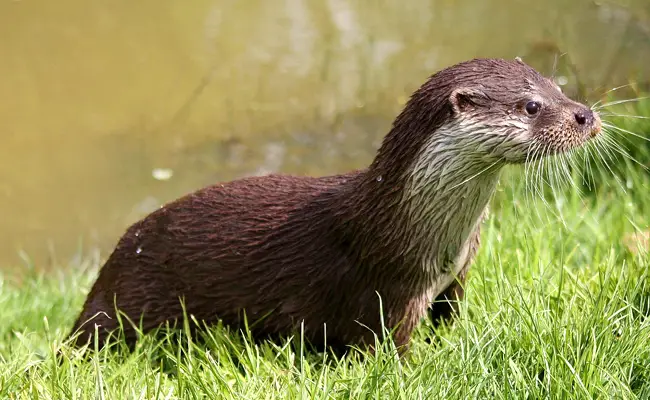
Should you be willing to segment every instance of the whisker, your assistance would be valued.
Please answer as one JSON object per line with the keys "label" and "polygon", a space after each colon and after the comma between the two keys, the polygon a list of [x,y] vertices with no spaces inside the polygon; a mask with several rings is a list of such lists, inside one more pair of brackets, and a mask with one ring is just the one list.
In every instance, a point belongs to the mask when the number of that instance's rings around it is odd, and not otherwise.
{"label": "whisker", "polygon": [[526,156],[524,172],[525,188],[525,198],[528,199],[528,194],[531,193],[531,200],[532,198],[532,179],[530,176],[531,171],[533,167],[533,164],[537,162],[535,158],[536,153],[540,145],[534,138],[532,144]]}
{"label": "whisker", "polygon": [[636,147],[638,144],[634,142],[634,137],[631,135],[627,135],[622,132],[617,132],[612,129],[612,128],[605,126],[603,126],[603,132],[612,137],[616,137],[618,139],[623,139],[618,142],[620,143],[625,142],[630,145],[634,147]]}
{"label": "whisker", "polygon": [[626,158],[639,166],[647,172],[650,172],[650,168],[639,161],[637,159],[627,152],[627,150],[619,144],[610,136],[605,136],[604,140],[614,152],[615,151]]}
{"label": "whisker", "polygon": [[553,174],[553,185],[552,183],[551,188],[553,195],[554,201],[556,205],[557,212],[559,213],[559,218],[565,228],[567,227],[563,212],[562,213],[562,208],[558,206],[558,201],[560,197],[558,193],[559,189],[561,185],[561,177],[562,177],[558,163],[558,161],[560,158],[554,155],[553,158],[552,168]]}
{"label": "whisker", "polygon": [[[548,210],[552,210],[550,206],[546,200],[542,189],[543,187],[540,177],[540,172],[544,165],[545,160],[544,151],[544,147],[542,143],[537,143],[537,144],[533,152],[533,160],[529,171],[531,175],[530,189],[529,193],[531,197],[526,199],[532,203],[535,199],[536,194]],[[531,207],[536,211],[537,217],[541,220],[542,218],[539,207]]]}
{"label": "whisker", "polygon": [[607,140],[608,138],[611,139],[610,133],[609,132],[605,132],[605,134],[601,136],[600,141],[603,150],[608,156],[610,160],[611,161],[615,161],[616,159],[615,155],[612,152],[610,147],[610,141]]}
{"label": "whisker", "polygon": [[[534,200],[534,196],[537,195],[547,209],[552,210],[545,197],[543,190],[543,179],[542,172],[545,168],[547,160],[545,147],[541,142],[534,151],[533,162],[531,166],[532,179],[531,186],[531,201]],[[538,216],[541,219],[538,208],[534,208],[537,210]]]}
{"label": "whisker", "polygon": [[641,135],[637,133],[631,131],[612,124],[608,122],[603,122],[602,126],[608,128],[613,129],[617,131],[629,134],[643,140],[649,141],[650,143],[650,138]]}
{"label": "whisker", "polygon": [[[568,153],[566,158],[569,165],[571,171],[578,174],[580,181],[584,186],[585,183],[585,177],[584,172],[579,166],[579,158],[583,151],[581,148],[572,148]],[[581,186],[577,184],[572,176],[571,182],[578,193],[578,196],[582,199],[584,194]]]}
{"label": "whisker", "polygon": [[594,149],[595,145],[593,143],[589,143],[587,149],[585,159],[585,163],[587,164],[587,168],[588,172],[591,177],[591,181],[594,185],[595,188],[595,181],[596,181],[592,165],[595,161],[596,157]]}
{"label": "whisker", "polygon": [[[604,96],[610,93],[618,90],[624,88],[629,87],[636,84],[636,82],[632,82],[634,83],[627,83],[629,84],[619,86],[606,91],[601,95]],[[592,105],[592,109],[600,103],[603,101],[601,100],[598,101]]]}
{"label": "whisker", "polygon": [[566,153],[562,153],[562,157],[560,157],[562,169],[564,171],[566,178],[566,182],[563,184],[567,185],[565,184],[571,185],[573,182],[573,178],[571,174],[571,165],[569,159],[570,152],[564,152]]}
{"label": "whisker", "polygon": [[631,99],[627,99],[614,101],[607,103],[605,103],[597,107],[592,106],[591,110],[600,110],[604,108],[609,107],[616,105],[628,103],[632,102],[636,102],[650,98],[650,96],[644,96],[646,97],[642,97]]}
{"label": "whisker", "polygon": [[[602,140],[606,141],[609,145],[615,146],[620,149],[626,150],[626,148],[621,144],[615,140],[615,133],[609,130],[609,128],[605,128],[604,130],[603,128],[603,136]],[[624,138],[629,141],[629,139],[625,137]]]}
{"label": "whisker", "polygon": [[601,147],[604,150],[605,145],[602,140],[598,140],[594,141],[595,145],[595,148],[598,153],[600,157],[599,159],[602,163],[609,171],[611,175],[620,186],[623,191],[623,192],[627,194],[625,187],[617,174],[614,173],[614,172],[603,155],[601,151]]}
{"label": "whisker", "polygon": [[650,119],[650,117],[646,116],[636,115],[624,114],[620,114],[608,112],[604,112],[606,113],[600,113],[601,116],[610,117],[628,118],[637,119]]}

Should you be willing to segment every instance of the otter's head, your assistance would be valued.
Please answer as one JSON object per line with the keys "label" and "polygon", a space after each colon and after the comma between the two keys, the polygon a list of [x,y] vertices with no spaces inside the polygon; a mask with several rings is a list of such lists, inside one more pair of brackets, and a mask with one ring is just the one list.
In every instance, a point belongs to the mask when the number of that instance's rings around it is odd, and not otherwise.
{"label": "otter's head", "polygon": [[[488,136],[483,147],[493,155],[501,157],[508,162],[522,162],[534,152],[540,155],[546,155],[560,153],[582,145],[600,132],[601,124],[599,116],[588,107],[566,97],[561,90],[552,80],[542,76],[534,69],[517,59],[512,61],[502,60],[475,60],[460,64],[448,70],[438,78],[449,78],[457,84],[448,95],[453,116],[460,124],[468,127],[468,134],[473,129]],[[428,83],[435,83],[437,79],[433,79]]]}
{"label": "otter's head", "polygon": [[[557,85],[520,60],[474,59],[442,70],[434,75],[414,93],[402,113],[395,122],[393,133],[397,136],[409,136],[409,140],[421,149],[443,150],[449,146],[462,147],[463,153],[475,160],[481,159],[487,162],[519,163],[535,157],[560,153],[581,146],[600,132],[601,124],[599,116],[588,107],[566,97]],[[395,141],[403,142],[408,139],[388,138],[387,149]]]}

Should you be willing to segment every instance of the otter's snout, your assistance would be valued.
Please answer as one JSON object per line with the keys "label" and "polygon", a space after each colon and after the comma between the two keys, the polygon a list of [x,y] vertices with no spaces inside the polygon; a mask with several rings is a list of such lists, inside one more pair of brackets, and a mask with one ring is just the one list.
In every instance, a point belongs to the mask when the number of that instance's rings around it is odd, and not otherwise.
{"label": "otter's snout", "polygon": [[590,109],[585,107],[581,107],[574,112],[574,118],[576,123],[580,129],[584,129],[589,131],[589,133],[592,138],[596,136],[600,133],[601,127],[601,123],[599,115]]}

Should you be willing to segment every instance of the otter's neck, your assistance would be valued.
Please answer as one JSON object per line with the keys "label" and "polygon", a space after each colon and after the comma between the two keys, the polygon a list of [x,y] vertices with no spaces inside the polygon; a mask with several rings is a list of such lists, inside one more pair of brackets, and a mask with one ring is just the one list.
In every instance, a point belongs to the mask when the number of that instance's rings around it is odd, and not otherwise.
{"label": "otter's neck", "polygon": [[464,247],[480,222],[498,181],[500,166],[472,157],[457,140],[449,140],[450,136],[442,135],[433,138],[423,149],[420,155],[413,164],[409,181],[404,187],[403,200],[405,215],[401,218],[409,227],[407,238],[408,246],[417,257],[421,268],[426,271],[440,272],[448,267],[460,257],[458,264],[463,264],[467,249]]}
{"label": "otter's neck", "polygon": [[[378,242],[392,241],[397,251],[419,270],[436,276],[451,267],[453,262],[466,253],[468,239],[479,223],[496,186],[502,165],[499,161],[479,154],[481,132],[468,132],[467,127],[457,124],[448,124],[441,127],[421,142],[419,147],[410,154],[391,154],[390,150],[398,147],[385,144],[380,151],[375,162],[366,172],[366,185],[373,186],[368,191],[375,194],[373,202],[376,209],[369,213],[384,224],[378,234]],[[404,162],[406,155],[411,162]]]}

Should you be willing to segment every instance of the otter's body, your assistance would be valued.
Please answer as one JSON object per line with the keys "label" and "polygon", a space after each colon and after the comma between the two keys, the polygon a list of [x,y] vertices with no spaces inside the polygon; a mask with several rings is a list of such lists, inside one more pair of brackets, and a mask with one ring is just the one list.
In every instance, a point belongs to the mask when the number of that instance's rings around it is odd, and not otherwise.
{"label": "otter's body", "polygon": [[[306,337],[316,346],[324,345],[326,331],[328,344],[338,347],[350,343],[373,343],[373,332],[381,334],[379,299],[380,293],[387,325],[394,326],[405,317],[395,339],[403,343],[430,303],[430,299],[451,284],[452,275],[435,275],[417,267],[417,260],[409,260],[409,253],[395,257],[396,246],[386,245],[378,246],[375,254],[365,254],[353,245],[370,246],[363,234],[372,218],[381,216],[354,212],[363,206],[363,199],[355,199],[357,184],[366,177],[360,172],[335,177],[307,178],[274,175],[248,178],[205,188],[169,204],[129,228],[102,269],[77,325],[103,310],[108,316],[98,315],[92,322],[114,329],[117,325],[112,310],[115,296],[117,307],[136,321],[142,313],[145,330],[170,320],[182,318],[181,297],[188,313],[200,320],[213,321],[218,318],[231,326],[243,328],[243,310],[254,334],[272,336],[297,332],[303,320]],[[469,253],[473,254],[478,246],[475,241]],[[414,266],[405,271],[408,263]]]}
{"label": "otter's body", "polygon": [[[77,344],[92,338],[97,324],[101,344],[118,325],[115,306],[147,331],[167,322],[182,319],[184,305],[186,313],[210,324],[220,320],[236,329],[244,326],[244,314],[254,337],[282,336],[304,331],[306,340],[317,346],[372,345],[375,334],[381,335],[381,317],[399,346],[406,345],[414,328],[429,309],[433,319],[450,317],[454,310],[452,302],[462,297],[462,283],[479,245],[479,226],[503,165],[562,151],[582,144],[600,130],[597,117],[585,107],[566,98],[553,83],[519,61],[475,60],[440,71],[416,92],[394,124],[369,168],[336,176],[316,178],[275,175],[247,178],[207,187],[164,206],[129,228],[103,267],[72,331],[82,331]],[[532,102],[543,102],[544,109],[530,114]],[[135,341],[134,331],[126,324],[126,340]]]}

